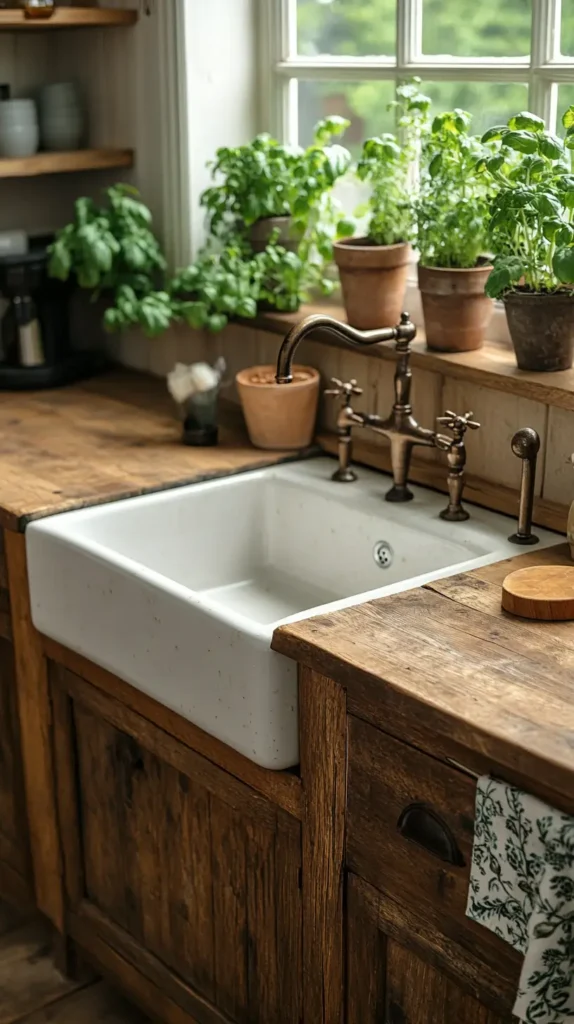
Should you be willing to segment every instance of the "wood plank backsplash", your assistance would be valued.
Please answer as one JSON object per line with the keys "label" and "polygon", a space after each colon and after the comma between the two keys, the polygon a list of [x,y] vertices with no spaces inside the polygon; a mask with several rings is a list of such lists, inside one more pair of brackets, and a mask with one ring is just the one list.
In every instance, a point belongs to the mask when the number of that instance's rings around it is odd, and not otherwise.
{"label": "wood plank backsplash", "polygon": [[[536,495],[568,506],[574,498],[574,471],[568,459],[574,448],[574,412],[548,406],[544,403],[448,377],[436,372],[416,368],[413,372],[412,400],[416,419],[431,428],[435,418],[449,407],[462,414],[470,409],[482,425],[480,431],[468,436],[468,471],[488,481],[518,489],[520,482],[521,465],[510,449],[510,438],[519,427],[533,426],[542,438],[536,480]],[[210,335],[181,328],[172,330],[160,340],[148,341],[135,333],[111,341],[115,357],[126,366],[164,376],[177,360],[214,359],[221,354],[226,359],[230,384],[225,396],[238,401],[233,379],[238,369],[258,363],[274,363],[281,339],[277,334],[240,325],[230,325],[219,335]],[[392,401],[393,362],[351,350],[339,349],[320,342],[305,341],[297,352],[297,360],[320,369],[323,387],[327,387],[332,376],[348,379],[355,377],[365,393],[355,401],[358,408],[382,414],[388,410]],[[321,397],[320,428],[334,430],[338,404],[331,398]],[[441,457],[438,452],[420,448],[416,455],[435,460]],[[385,440],[371,433],[362,435],[371,443],[386,446]]]}

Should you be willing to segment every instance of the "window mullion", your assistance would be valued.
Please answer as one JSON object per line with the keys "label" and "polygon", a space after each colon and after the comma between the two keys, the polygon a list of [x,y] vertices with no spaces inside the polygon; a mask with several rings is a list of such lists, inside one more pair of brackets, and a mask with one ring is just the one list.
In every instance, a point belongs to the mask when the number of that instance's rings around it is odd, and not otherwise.
{"label": "window mullion", "polygon": [[259,82],[259,104],[258,119],[261,130],[269,131],[279,139],[287,139],[291,131],[293,120],[292,104],[297,104],[297,85],[278,75],[276,71],[279,64],[289,53],[292,9],[297,0],[257,0],[257,22],[260,75]]}
{"label": "window mullion", "polygon": [[557,86],[545,76],[540,73],[540,69],[554,60],[558,54],[560,31],[560,14],[561,4],[560,0],[538,0],[533,4],[531,38],[531,72],[529,90],[529,109],[544,119],[550,131],[554,130],[556,123]]}
{"label": "window mullion", "polygon": [[422,47],[422,0],[397,0],[397,65],[399,72],[408,70],[410,65],[420,59]]}

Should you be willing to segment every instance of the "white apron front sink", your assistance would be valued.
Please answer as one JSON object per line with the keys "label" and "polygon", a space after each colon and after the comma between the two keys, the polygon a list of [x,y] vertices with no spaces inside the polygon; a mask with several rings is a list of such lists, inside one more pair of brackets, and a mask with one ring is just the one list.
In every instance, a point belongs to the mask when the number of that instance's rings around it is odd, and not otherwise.
{"label": "white apron front sink", "polygon": [[[389,479],[361,468],[358,482],[345,485],[332,482],[333,460],[320,458],[197,484],[50,517],[29,525],[26,534],[33,621],[38,630],[114,673],[266,768],[281,769],[298,763],[296,665],[270,650],[271,633],[282,623],[342,608],[521,553],[506,540],[516,524],[511,519],[472,506],[470,521],[454,525],[438,518],[446,498],[429,490],[414,487],[414,501],[393,506],[382,499]],[[557,535],[539,529],[540,547],[557,542]]]}

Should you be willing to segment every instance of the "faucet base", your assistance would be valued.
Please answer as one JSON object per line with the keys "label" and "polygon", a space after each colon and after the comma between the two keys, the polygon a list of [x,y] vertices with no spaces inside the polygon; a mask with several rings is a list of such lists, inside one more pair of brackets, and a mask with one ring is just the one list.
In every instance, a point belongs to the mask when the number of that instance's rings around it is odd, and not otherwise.
{"label": "faucet base", "polygon": [[533,545],[539,542],[539,538],[533,534],[529,534],[523,535],[516,533],[508,537],[509,542],[519,545]]}
{"label": "faucet base", "polygon": [[439,517],[445,521],[454,522],[460,522],[468,520],[470,516],[469,512],[459,505],[454,507],[449,506],[439,513]]}
{"label": "faucet base", "polygon": [[353,482],[357,480],[357,474],[351,469],[347,467],[341,467],[332,474],[331,479],[338,482]]}
{"label": "faucet base", "polygon": [[414,496],[407,485],[395,485],[385,494],[385,500],[392,503],[403,503],[412,500]]}

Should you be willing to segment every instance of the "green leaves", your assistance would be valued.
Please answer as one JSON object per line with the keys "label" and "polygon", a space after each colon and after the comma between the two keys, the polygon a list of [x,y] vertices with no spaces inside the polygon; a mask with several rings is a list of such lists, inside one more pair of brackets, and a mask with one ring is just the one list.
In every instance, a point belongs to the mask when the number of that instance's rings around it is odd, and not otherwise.
{"label": "green leaves", "polygon": [[205,190],[200,198],[200,202],[207,212],[211,232],[225,239],[232,233],[249,227],[257,221],[266,217],[295,215],[304,230],[315,218],[317,209],[338,179],[345,174],[350,165],[351,157],[347,149],[331,141],[346,130],[350,122],[343,117],[333,116],[320,121],[315,128],[313,144],[306,149],[282,145],[268,134],[260,134],[249,144],[235,148],[223,147],[218,150],[211,169],[215,184]]}
{"label": "green leaves", "polygon": [[525,130],[531,132],[542,132],[545,128],[545,123],[542,118],[529,112],[522,112],[511,117],[508,123],[508,128],[513,131],[518,130]]}
{"label": "green leaves", "polygon": [[433,120],[430,133],[422,139],[422,151],[420,191],[416,205],[417,245],[422,266],[463,268],[475,266],[479,257],[487,251],[487,225],[490,177],[486,169],[490,161],[493,172],[506,161],[503,155],[495,154],[470,133],[471,117],[467,112],[458,109],[439,114]]}
{"label": "green leaves", "polygon": [[[368,232],[369,239],[377,244],[392,244],[407,241],[413,237],[415,229],[414,195],[410,175],[410,168],[417,155],[419,143],[429,132],[428,112],[430,105],[430,99],[419,91],[420,79],[414,79],[397,87],[397,100],[388,106],[396,113],[396,123],[401,132],[399,137],[389,133],[383,133],[365,141],[356,171],[358,178],[369,185],[371,190],[367,206],[371,214]],[[357,210],[355,216],[364,216],[364,211]],[[329,287],[322,282],[321,286],[324,290]]]}
{"label": "green leaves", "polygon": [[484,144],[501,139],[508,133],[509,129],[506,125],[498,125],[492,127],[485,132],[481,138],[481,142]]}
{"label": "green leaves", "polygon": [[66,280],[73,274],[79,286],[95,292],[117,290],[117,307],[106,314],[105,324],[108,329],[119,329],[136,321],[141,314],[143,325],[152,332],[157,328],[161,318],[165,323],[165,316],[144,305],[142,311],[137,304],[153,290],[156,275],[164,269],[165,261],[157,240],[150,229],[152,213],[139,201],[137,190],[128,185],[118,184],[106,190],[106,205],[98,206],[92,199],[81,197],[74,203],[74,220],[58,233],[51,247],[48,271],[51,276]]}
{"label": "green leaves", "polygon": [[561,122],[564,128],[568,131],[574,128],[574,105],[570,105],[567,109],[562,116]]}
{"label": "green leaves", "polygon": [[538,148],[538,141],[535,135],[529,132],[520,130],[510,130],[504,136],[504,145],[518,152],[529,154],[535,153]]}
{"label": "green leaves", "polygon": [[552,267],[555,274],[559,281],[566,284],[574,284],[574,246],[570,245],[559,248],[555,251],[552,262]]}
{"label": "green leaves", "polygon": [[350,125],[350,121],[347,119],[338,115],[333,115],[321,121],[315,126],[314,135],[314,141],[316,145],[321,146],[327,145],[330,141],[332,137],[341,135]]}
{"label": "green leaves", "polygon": [[442,153],[439,152],[434,155],[429,164],[428,171],[431,178],[435,178],[440,171],[442,164],[443,160]]}
{"label": "green leaves", "polygon": [[336,225],[336,238],[339,239],[350,237],[352,236],[355,230],[355,222],[349,218],[340,218]]}
{"label": "green leaves", "polygon": [[515,284],[519,282],[525,271],[524,262],[518,257],[508,256],[506,257],[496,258],[493,268],[487,280],[485,288],[486,294],[492,298],[499,298]]}
{"label": "green leaves", "polygon": [[541,131],[538,138],[538,149],[541,155],[553,160],[559,159],[562,155],[564,151],[564,143],[559,137],[545,131]]}
{"label": "green leaves", "polygon": [[552,292],[574,281],[574,226],[570,223],[574,209],[574,175],[570,173],[570,157],[564,146],[574,148],[574,106],[564,113],[562,121],[567,133],[565,140],[547,131],[542,119],[526,111],[509,119],[507,130],[497,125],[482,137],[486,142],[500,142],[500,153],[486,161],[486,171],[492,175],[493,193],[491,202],[489,231],[492,248],[498,253],[487,287],[487,293],[496,298],[521,282],[526,289],[536,292]]}
{"label": "green leaves", "polygon": [[[505,156],[501,153],[497,153],[497,154],[487,159],[482,161],[483,166],[492,174],[494,174],[502,168],[505,162]],[[477,166],[477,170],[482,169]]]}

